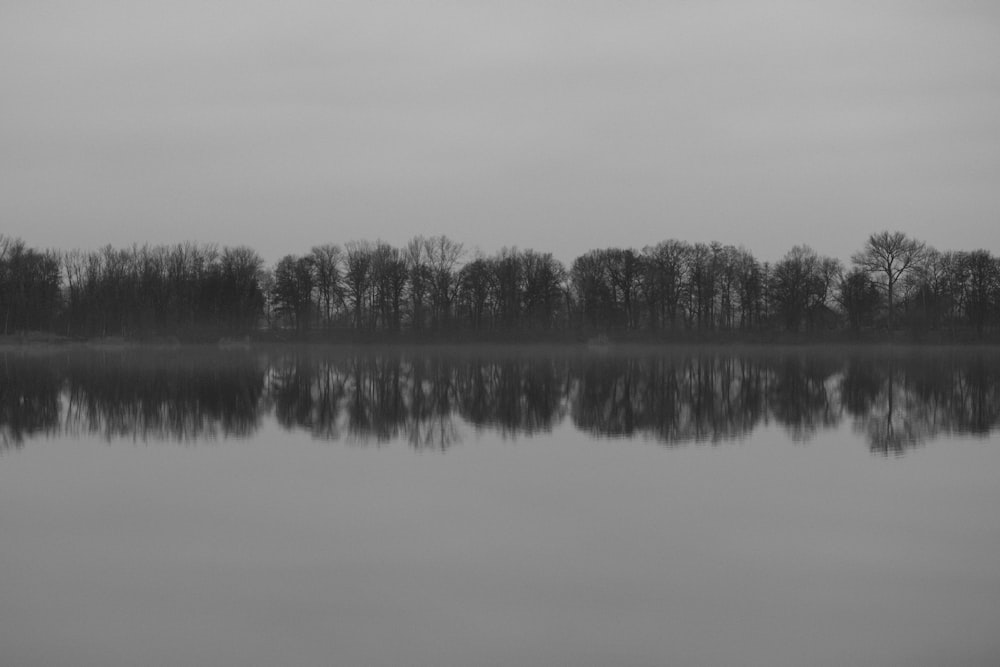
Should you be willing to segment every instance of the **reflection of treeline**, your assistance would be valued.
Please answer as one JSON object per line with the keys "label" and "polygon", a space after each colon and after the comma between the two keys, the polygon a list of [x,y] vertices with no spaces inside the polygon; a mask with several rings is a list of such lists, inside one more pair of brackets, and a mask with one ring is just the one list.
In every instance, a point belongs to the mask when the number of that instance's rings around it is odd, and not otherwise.
{"label": "reflection of treeline", "polygon": [[699,357],[589,358],[573,369],[571,406],[574,423],[580,428],[599,435],[625,436],[646,435],[667,442],[678,442],[731,439],[749,433],[766,414],[766,389],[769,379],[765,368],[755,361],[737,357],[708,355]]}
{"label": "reflection of treeline", "polygon": [[194,440],[222,436],[248,436],[256,432],[261,416],[264,371],[249,359],[219,354],[212,349],[197,353],[187,350],[185,354],[159,353],[155,354],[103,353],[48,355],[31,358],[4,357],[4,374],[0,386],[0,432],[7,441],[17,443],[39,430],[50,433],[93,434],[109,438]]}
{"label": "reflection of treeline", "polygon": [[444,447],[458,438],[455,416],[476,427],[496,429],[507,435],[529,434],[550,429],[563,416],[567,377],[566,364],[553,361],[508,359],[494,360],[475,357],[411,356],[396,352],[340,358],[319,358],[291,355],[277,358],[270,369],[269,395],[278,422],[287,427],[304,427],[320,438],[338,438],[345,434],[354,439],[385,442],[402,436],[417,447]]}
{"label": "reflection of treeline", "polygon": [[0,426],[0,447],[20,446],[25,439],[43,434],[50,435],[58,431],[61,423],[61,412],[59,399],[64,377],[43,358],[2,355],[0,359]]}
{"label": "reflection of treeline", "polygon": [[269,268],[253,249],[190,244],[102,249],[90,252],[39,252],[16,240],[0,237],[0,314],[3,333],[43,330],[74,336],[100,336],[205,338],[246,334],[268,329],[290,336],[412,337],[591,337],[597,334],[656,337],[715,332],[894,330],[903,327],[915,333],[937,332],[937,338],[992,334],[1000,330],[1000,260],[987,251],[939,252],[904,234],[883,232],[871,235],[848,267],[805,246],[795,246],[776,263],[761,262],[743,247],[669,240],[641,248],[598,248],[575,258],[568,267],[548,253],[506,248],[491,255],[466,252],[463,245],[445,237],[417,237],[401,247],[364,241],[316,246],[303,255],[288,255]]}
{"label": "reflection of treeline", "polygon": [[931,357],[883,360],[876,364],[863,360],[852,360],[840,382],[840,393],[844,410],[853,420],[855,429],[866,434],[872,449],[886,454],[900,452],[906,448],[942,434],[988,434],[1000,424],[1000,368],[995,357],[989,359],[976,356]]}
{"label": "reflection of treeline", "polygon": [[206,351],[205,355],[151,355],[111,354],[72,358],[66,369],[65,422],[72,427],[111,437],[195,439],[220,436],[247,436],[255,432],[261,416],[259,404],[263,396],[263,372],[256,365],[237,358],[215,358]]}
{"label": "reflection of treeline", "polygon": [[385,442],[402,438],[417,447],[445,447],[461,438],[461,423],[513,437],[549,431],[569,417],[577,428],[597,436],[642,436],[670,444],[738,440],[762,425],[775,423],[799,441],[847,421],[880,453],[898,452],[944,433],[988,434],[1000,424],[1000,360],[994,354],[848,356],[794,352],[776,355],[711,352],[617,356],[613,354],[506,355],[379,351],[325,355],[289,350],[268,357],[204,350],[198,353],[72,353],[36,357],[4,355],[0,388],[0,437],[9,445],[39,434],[94,433],[107,437],[193,439],[253,434],[269,413],[286,429],[306,429],[317,438]]}

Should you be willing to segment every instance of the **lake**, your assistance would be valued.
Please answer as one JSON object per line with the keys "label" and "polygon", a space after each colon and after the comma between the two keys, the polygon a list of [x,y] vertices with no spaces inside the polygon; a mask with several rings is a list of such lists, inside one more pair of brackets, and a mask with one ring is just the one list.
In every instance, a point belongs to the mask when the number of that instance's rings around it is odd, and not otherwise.
{"label": "lake", "polygon": [[79,349],[0,352],[0,664],[23,667],[161,665],[265,666],[691,665],[1000,665],[1000,352],[986,349],[889,348],[468,348]]}

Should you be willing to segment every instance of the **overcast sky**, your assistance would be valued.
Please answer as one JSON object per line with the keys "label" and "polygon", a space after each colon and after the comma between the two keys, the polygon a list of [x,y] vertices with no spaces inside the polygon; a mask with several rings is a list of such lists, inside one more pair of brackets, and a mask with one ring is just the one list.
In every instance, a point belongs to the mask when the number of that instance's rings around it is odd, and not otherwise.
{"label": "overcast sky", "polygon": [[797,243],[846,260],[874,230],[902,230],[943,250],[985,248],[1000,254],[1000,2],[948,0],[938,2],[690,0],[667,2],[272,2],[7,0],[0,5],[0,232],[39,247],[70,248],[188,240],[254,247],[269,261],[324,243],[362,238],[400,244],[415,235],[444,234],[489,254],[507,245],[552,252],[566,263],[588,249],[613,246],[641,247],[669,238],[742,244],[763,260],[775,260]]}

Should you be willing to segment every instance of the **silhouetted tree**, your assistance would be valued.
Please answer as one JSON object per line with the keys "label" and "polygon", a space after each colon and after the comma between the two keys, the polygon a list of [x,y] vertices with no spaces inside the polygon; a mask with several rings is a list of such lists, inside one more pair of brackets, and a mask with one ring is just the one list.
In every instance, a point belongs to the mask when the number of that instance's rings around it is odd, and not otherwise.
{"label": "silhouetted tree", "polygon": [[220,279],[218,299],[223,322],[227,329],[233,332],[249,331],[255,328],[263,311],[264,298],[261,280],[264,263],[262,258],[253,250],[244,246],[233,248],[225,248],[220,257]]}
{"label": "silhouetted tree", "polygon": [[339,245],[333,244],[326,244],[313,247],[310,254],[313,263],[316,286],[320,302],[323,307],[323,322],[326,327],[330,327],[332,323],[332,308],[334,304],[342,300],[341,275],[341,267],[342,251]]}
{"label": "silhouetted tree", "polygon": [[520,324],[520,319],[522,315],[521,302],[524,278],[523,266],[521,261],[520,252],[515,248],[503,248],[492,260],[489,265],[492,270],[490,285],[492,289],[492,301],[494,313],[494,320],[503,328],[508,331],[515,330]]}
{"label": "silhouetted tree", "polygon": [[460,299],[466,312],[465,316],[473,330],[478,331],[485,329],[492,316],[489,309],[491,305],[491,298],[495,291],[494,275],[495,265],[490,259],[479,257],[463,266],[459,274]]}
{"label": "silhouetted tree", "polygon": [[407,276],[406,264],[399,250],[383,242],[378,242],[372,251],[371,282],[375,292],[373,296],[374,306],[372,317],[380,319],[383,329],[394,332],[400,331],[402,318],[402,305]]}
{"label": "silhouetted tree", "polygon": [[60,265],[58,257],[52,253],[41,253],[25,246],[23,241],[0,236],[0,309],[3,319],[3,334],[18,331],[52,329],[60,304]]}
{"label": "silhouetted tree", "polygon": [[550,329],[557,325],[565,302],[564,293],[566,273],[562,264],[549,253],[543,254],[528,250],[523,252],[520,256],[524,279],[523,296],[524,312],[531,326],[543,329]]}
{"label": "silhouetted tree", "polygon": [[615,306],[616,315],[614,323],[626,329],[637,329],[638,319],[636,310],[641,274],[639,258],[635,251],[630,249],[611,248],[600,252],[600,256],[604,264],[605,272],[611,291],[612,302]]}
{"label": "silhouetted tree", "polygon": [[648,310],[651,328],[655,330],[661,326],[668,326],[672,329],[678,328],[678,318],[687,286],[687,260],[691,246],[681,241],[669,240],[642,249],[645,260],[643,286]]}
{"label": "silhouetted tree", "polygon": [[615,306],[613,293],[602,256],[599,251],[591,251],[575,259],[570,270],[570,280],[576,300],[576,306],[580,316],[580,324],[594,329],[605,330],[611,326]]}
{"label": "silhouetted tree", "polygon": [[346,244],[346,266],[344,278],[346,294],[354,314],[354,325],[357,330],[361,330],[364,325],[365,305],[366,297],[370,290],[374,249],[368,241],[353,241]]}
{"label": "silhouetted tree", "polygon": [[998,288],[1000,288],[1000,264],[987,250],[977,250],[965,255],[964,262],[967,268],[968,282],[966,301],[966,313],[978,336],[982,336],[991,314],[997,304]]}
{"label": "silhouetted tree", "polygon": [[456,269],[463,252],[463,245],[442,235],[425,239],[425,255],[431,278],[432,325],[436,329],[443,329],[449,327],[452,305],[457,294],[458,284]]}
{"label": "silhouetted tree", "polygon": [[408,274],[411,327],[415,331],[420,332],[425,328],[426,308],[433,280],[432,271],[428,263],[426,238],[418,236],[409,241],[402,252]]}
{"label": "silhouetted tree", "polygon": [[289,318],[295,328],[302,333],[310,327],[313,304],[314,276],[314,268],[311,256],[297,257],[293,255],[287,255],[279,261],[274,271],[274,298],[276,310],[279,314]]}
{"label": "silhouetted tree", "polygon": [[689,255],[689,265],[688,277],[689,287],[687,294],[689,299],[688,314],[689,322],[699,329],[712,329],[714,321],[714,312],[716,288],[716,268],[713,258],[713,251],[711,247],[701,243],[692,246]]}
{"label": "silhouetted tree", "polygon": [[860,330],[862,326],[868,326],[872,324],[879,297],[875,286],[867,272],[856,268],[843,277],[839,285],[839,293],[838,300],[848,320],[850,327],[856,331]]}
{"label": "silhouetted tree", "polygon": [[880,284],[886,292],[888,305],[887,326],[891,332],[893,328],[895,287],[900,278],[919,267],[927,251],[925,244],[909,237],[901,232],[882,231],[871,235],[862,251],[852,256],[853,264],[868,272],[882,277]]}
{"label": "silhouetted tree", "polygon": [[822,258],[807,246],[795,246],[782,260],[775,264],[771,277],[771,293],[775,306],[781,315],[788,330],[798,330],[804,320],[809,323],[810,327],[814,326],[817,312],[826,306],[827,300],[832,294],[832,288],[840,272],[839,262],[830,258]]}

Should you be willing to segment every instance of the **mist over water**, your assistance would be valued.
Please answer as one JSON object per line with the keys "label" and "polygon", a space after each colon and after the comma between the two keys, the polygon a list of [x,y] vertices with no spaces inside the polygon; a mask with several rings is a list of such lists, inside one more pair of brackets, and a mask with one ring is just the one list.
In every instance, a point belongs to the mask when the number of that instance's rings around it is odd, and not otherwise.
{"label": "mist over water", "polygon": [[802,348],[330,348],[281,346],[226,350],[209,348],[17,351],[2,354],[0,380],[0,663],[24,666],[213,665],[692,665],[995,664],[1000,653],[994,625],[1000,615],[999,520],[1000,353],[984,349]]}

